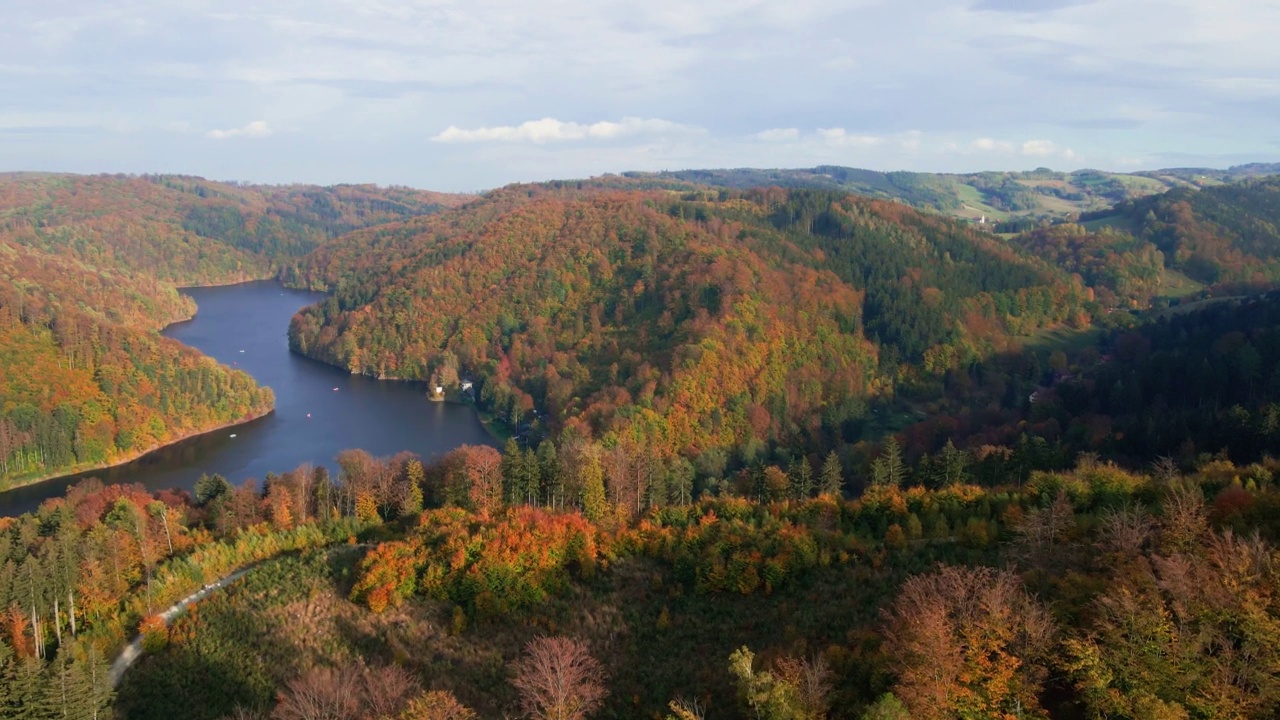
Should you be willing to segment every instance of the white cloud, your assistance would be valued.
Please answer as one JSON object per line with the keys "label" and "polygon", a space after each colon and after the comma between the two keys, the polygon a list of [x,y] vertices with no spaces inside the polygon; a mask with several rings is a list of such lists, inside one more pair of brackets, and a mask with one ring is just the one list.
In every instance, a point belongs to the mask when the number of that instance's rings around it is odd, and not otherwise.
{"label": "white cloud", "polygon": [[527,121],[517,126],[501,126],[464,129],[452,125],[430,139],[435,142],[447,143],[502,142],[530,142],[539,144],[553,142],[588,140],[608,140],[634,136],[653,136],[696,133],[701,129],[660,119],[624,118],[621,122],[602,121],[590,124],[563,121],[549,117],[538,120]]}
{"label": "white cloud", "polygon": [[[14,120],[0,151],[3,167],[73,168],[84,172],[178,170],[211,176],[279,181],[358,179],[464,189],[636,167],[793,166],[828,162],[888,169],[965,171],[1074,163],[1074,148],[1100,167],[1134,156],[1165,163],[1174,151],[1196,154],[1202,164],[1279,159],[1274,119],[1280,111],[1279,3],[1272,0],[920,0],[908,6],[876,0],[714,0],[649,0],[641,5],[593,0],[414,0],[280,0],[266,5],[245,0],[130,0],[126,2],[8,2],[0,28],[0,75],[18,103],[0,109],[48,118]],[[690,132],[626,118],[668,118],[707,130]],[[288,132],[298,143],[234,142]],[[111,83],[113,94],[85,94],[85,84]],[[531,157],[527,170],[515,171],[515,155]]]}
{"label": "white cloud", "polygon": [[772,128],[754,134],[757,139],[767,142],[792,142],[797,141],[800,137],[800,132],[798,128]]}
{"label": "white cloud", "polygon": [[970,148],[975,151],[987,152],[1010,153],[1013,151],[1014,147],[1013,143],[984,137],[973,140],[970,144]]}
{"label": "white cloud", "polygon": [[818,135],[824,139],[827,144],[839,147],[874,147],[884,142],[884,137],[862,134],[850,134],[845,128],[821,128],[817,130]]}
{"label": "white cloud", "polygon": [[273,130],[265,120],[256,120],[242,127],[226,129],[214,129],[206,133],[206,137],[217,140],[233,139],[238,137],[253,138],[261,138],[272,134]]}
{"label": "white cloud", "polygon": [[1040,157],[1053,155],[1059,152],[1055,143],[1048,140],[1028,140],[1021,145],[1021,154],[1025,156]]}

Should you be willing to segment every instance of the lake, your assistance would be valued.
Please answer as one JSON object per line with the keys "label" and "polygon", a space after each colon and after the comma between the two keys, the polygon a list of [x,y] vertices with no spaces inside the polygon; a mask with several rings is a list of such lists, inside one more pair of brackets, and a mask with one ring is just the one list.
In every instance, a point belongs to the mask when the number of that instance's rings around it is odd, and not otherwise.
{"label": "lake", "polygon": [[294,312],[324,298],[324,294],[287,289],[272,280],[230,286],[182,290],[198,303],[196,318],[166,328],[163,334],[198,349],[225,364],[242,369],[275,392],[276,408],[272,414],[249,423],[181,441],[125,465],[47,481],[0,493],[0,516],[31,511],[47,498],[61,496],[67,488],[85,477],[96,477],[108,483],[140,483],[148,489],[191,488],[202,473],[219,473],[237,484],[247,478],[261,479],[269,472],[285,472],[305,462],[337,469],[333,458],[344,448],[363,448],[377,457],[408,450],[428,459],[465,444],[495,444],[471,407],[427,400],[425,384],[376,380],[344,371],[289,352],[286,332]]}

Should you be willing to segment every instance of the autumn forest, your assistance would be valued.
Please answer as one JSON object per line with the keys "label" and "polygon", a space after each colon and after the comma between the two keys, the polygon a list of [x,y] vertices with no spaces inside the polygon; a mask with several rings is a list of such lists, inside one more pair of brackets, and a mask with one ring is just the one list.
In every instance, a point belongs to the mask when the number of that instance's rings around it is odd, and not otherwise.
{"label": "autumn forest", "polygon": [[[159,491],[88,479],[23,516],[0,518],[0,718],[555,718],[1158,719],[1275,718],[1280,705],[1280,179],[1263,175],[1071,174],[894,175],[827,167],[826,171],[705,171],[515,185],[472,196],[373,186],[254,186],[179,176],[0,175],[0,490],[130,460],[176,440],[271,413],[272,390],[158,331],[198,310],[177,288],[270,278],[328,295],[295,315],[286,331],[292,352],[384,381],[424,381],[483,417],[495,440],[427,458],[346,448],[258,479],[205,474],[193,487]],[[997,226],[964,218],[953,199],[975,187],[1011,215]],[[1036,215],[1033,195],[1086,193],[1076,212]],[[112,666],[126,647],[140,659]]]}

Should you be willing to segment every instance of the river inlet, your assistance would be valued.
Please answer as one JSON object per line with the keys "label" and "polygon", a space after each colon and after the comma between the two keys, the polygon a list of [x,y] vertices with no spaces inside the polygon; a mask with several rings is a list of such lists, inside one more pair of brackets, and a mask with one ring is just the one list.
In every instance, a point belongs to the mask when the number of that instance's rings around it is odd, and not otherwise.
{"label": "river inlet", "polygon": [[46,499],[61,496],[67,488],[86,477],[96,477],[107,483],[139,483],[151,491],[168,488],[190,489],[202,473],[218,473],[237,484],[248,478],[262,479],[269,472],[282,473],[306,462],[335,469],[334,456],[345,448],[363,448],[377,457],[410,450],[427,460],[464,444],[494,444],[472,407],[428,401],[425,384],[378,380],[350,373],[289,352],[286,332],[294,312],[326,297],[322,294],[285,288],[273,280],[228,286],[184,289],[199,305],[194,319],[169,326],[163,333],[228,365],[245,371],[275,392],[275,412],[248,423],[188,439],[121,466],[50,480],[0,493],[0,517],[33,510]]}

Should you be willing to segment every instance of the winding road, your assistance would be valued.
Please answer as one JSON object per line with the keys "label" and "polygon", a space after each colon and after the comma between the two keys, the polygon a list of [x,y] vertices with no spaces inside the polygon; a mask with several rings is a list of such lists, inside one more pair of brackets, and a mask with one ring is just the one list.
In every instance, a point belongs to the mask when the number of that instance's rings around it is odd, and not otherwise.
{"label": "winding road", "polygon": [[[236,571],[212,583],[206,585],[201,589],[181,600],[159,614],[159,616],[167,626],[181,613],[194,604],[202,600],[210,594],[238,580],[253,569],[252,565]],[[138,634],[122,651],[112,664],[109,671],[109,678],[113,688],[118,686],[124,674],[142,655],[142,635]]]}

